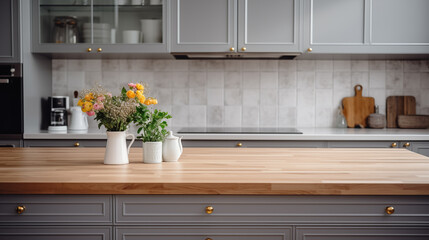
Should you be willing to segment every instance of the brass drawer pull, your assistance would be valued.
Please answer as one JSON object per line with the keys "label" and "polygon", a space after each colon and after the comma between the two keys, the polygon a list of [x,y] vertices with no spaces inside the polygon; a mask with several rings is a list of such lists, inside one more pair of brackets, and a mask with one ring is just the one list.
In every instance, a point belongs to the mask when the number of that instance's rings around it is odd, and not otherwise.
{"label": "brass drawer pull", "polygon": [[16,211],[18,214],[22,214],[26,209],[27,208],[23,205],[19,205],[21,206],[17,206]]}
{"label": "brass drawer pull", "polygon": [[395,142],[391,144],[392,149],[393,148],[396,148],[397,147],[397,143]]}
{"label": "brass drawer pull", "polygon": [[403,147],[408,148],[406,147],[410,147],[410,143],[408,142],[404,144]]}
{"label": "brass drawer pull", "polygon": [[385,212],[390,215],[394,213],[395,212],[395,208],[392,206],[388,206],[387,208],[386,206]]}
{"label": "brass drawer pull", "polygon": [[74,147],[79,147],[80,145],[79,141],[78,143],[77,141],[75,144],[74,142]]}
{"label": "brass drawer pull", "polygon": [[238,147],[242,147],[244,145],[240,142],[235,145]]}
{"label": "brass drawer pull", "polygon": [[92,48],[87,48],[87,52],[92,52]]}
{"label": "brass drawer pull", "polygon": [[205,240],[213,240],[210,238],[205,238]]}
{"label": "brass drawer pull", "polygon": [[214,210],[215,209],[211,206],[207,206],[205,209],[205,212],[208,214],[212,214]]}

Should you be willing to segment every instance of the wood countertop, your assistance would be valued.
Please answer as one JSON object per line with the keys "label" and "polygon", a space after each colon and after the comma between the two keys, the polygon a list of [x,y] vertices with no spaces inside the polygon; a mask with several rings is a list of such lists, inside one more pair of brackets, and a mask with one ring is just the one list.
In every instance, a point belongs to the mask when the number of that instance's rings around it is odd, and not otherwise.
{"label": "wood countertop", "polygon": [[142,164],[142,149],[131,149],[129,165],[103,165],[104,148],[2,148],[0,152],[0,194],[249,194],[272,195],[429,195],[429,158],[404,149],[339,149],[243,148],[186,148],[179,162],[156,164]]}

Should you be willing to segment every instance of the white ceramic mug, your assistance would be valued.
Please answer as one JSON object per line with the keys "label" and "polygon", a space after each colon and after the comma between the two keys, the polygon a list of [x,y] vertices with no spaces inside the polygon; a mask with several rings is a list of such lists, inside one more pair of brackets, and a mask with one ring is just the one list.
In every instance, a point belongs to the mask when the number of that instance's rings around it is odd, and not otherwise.
{"label": "white ceramic mug", "polygon": [[162,23],[161,19],[141,19],[140,22],[141,22],[141,26],[142,32],[144,37],[142,42],[147,43],[161,43],[162,41]]}
{"label": "white ceramic mug", "polygon": [[140,33],[140,31],[134,30],[126,30],[124,31],[123,32],[123,43],[131,44],[135,44],[139,43]]}

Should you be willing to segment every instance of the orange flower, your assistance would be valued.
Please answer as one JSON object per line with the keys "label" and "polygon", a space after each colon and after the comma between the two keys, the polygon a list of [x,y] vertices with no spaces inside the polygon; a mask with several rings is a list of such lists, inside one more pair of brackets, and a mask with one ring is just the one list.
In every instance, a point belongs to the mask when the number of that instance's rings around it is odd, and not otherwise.
{"label": "orange flower", "polygon": [[143,91],[144,90],[144,86],[141,84],[137,84],[135,85],[137,89],[138,90],[142,90]]}
{"label": "orange flower", "polygon": [[135,95],[134,91],[130,90],[128,90],[126,94],[128,98],[133,99],[131,98],[135,98],[136,95]]}

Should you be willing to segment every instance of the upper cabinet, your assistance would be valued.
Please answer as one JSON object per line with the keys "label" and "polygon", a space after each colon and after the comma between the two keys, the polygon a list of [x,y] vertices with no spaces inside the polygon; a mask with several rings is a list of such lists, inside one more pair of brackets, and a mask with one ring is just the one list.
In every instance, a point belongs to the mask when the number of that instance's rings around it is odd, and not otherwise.
{"label": "upper cabinet", "polygon": [[38,53],[78,53],[85,58],[85,55],[93,57],[111,53],[137,54],[164,53],[168,53],[166,32],[167,26],[167,0],[38,0],[33,2],[32,51]]}
{"label": "upper cabinet", "polygon": [[171,52],[299,52],[298,38],[299,34],[299,0],[266,0],[262,1],[258,0],[172,0],[171,47]]}
{"label": "upper cabinet", "polygon": [[0,62],[20,62],[20,35],[19,14],[20,10],[19,5],[19,1],[15,0],[0,0],[0,29],[3,31],[0,35]]}
{"label": "upper cabinet", "polygon": [[302,52],[311,53],[371,54],[429,54],[429,31],[426,25],[429,21],[429,16],[427,12],[429,8],[429,1],[425,0],[304,0],[303,12],[304,18]]}

